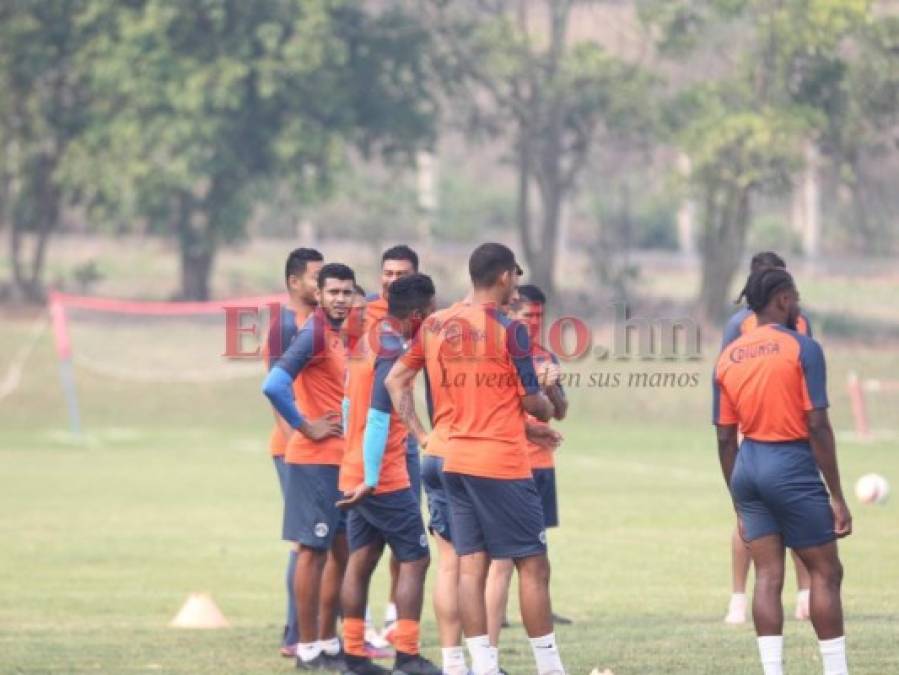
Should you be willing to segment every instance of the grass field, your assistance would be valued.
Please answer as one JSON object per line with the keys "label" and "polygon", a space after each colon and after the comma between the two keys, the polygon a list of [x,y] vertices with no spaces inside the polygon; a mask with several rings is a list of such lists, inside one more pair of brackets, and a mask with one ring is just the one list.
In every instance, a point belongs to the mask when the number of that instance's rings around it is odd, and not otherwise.
{"label": "grass field", "polygon": [[[280,540],[280,507],[275,475],[263,444],[271,418],[253,378],[193,385],[141,384],[77,372],[86,436],[76,443],[65,434],[65,415],[49,338],[44,336],[29,361],[20,386],[0,403],[0,673],[287,673],[293,666],[275,654],[283,615],[282,574],[286,548]],[[562,528],[550,534],[555,608],[577,622],[558,631],[564,659],[572,675],[586,675],[594,667],[611,668],[617,675],[759,673],[752,628],[729,628],[721,623],[729,592],[729,534],[734,519],[721,481],[707,410],[709,358],[669,367],[702,373],[698,388],[674,391],[572,390],[572,419],[561,427],[567,438],[559,456]],[[852,500],[856,533],[841,546],[846,571],[845,601],[852,673],[882,675],[899,672],[896,638],[899,627],[899,510],[896,500],[881,507],[863,507]],[[899,356],[893,351],[859,351],[837,346],[830,350],[831,390],[837,429],[849,429],[848,405],[842,383],[850,366],[883,377],[899,375]],[[874,443],[840,442],[840,459],[847,493],[860,474],[877,470],[899,487],[899,441],[887,439]],[[177,631],[166,626],[190,591],[210,591],[233,627],[215,632]],[[787,621],[786,660],[791,675],[820,673],[816,645],[810,625]],[[518,623],[503,636],[502,663],[513,675],[533,673],[524,633]],[[28,335],[28,324],[9,321],[0,340],[0,353],[9,357]],[[895,400],[885,396],[872,413],[874,427],[895,425]],[[425,608],[424,650],[431,657],[439,657],[431,611]],[[371,599],[379,617],[387,587],[382,572]],[[784,600],[791,611],[794,579],[789,574]],[[114,344],[109,357],[130,363]],[[646,367],[625,362],[618,369]]]}

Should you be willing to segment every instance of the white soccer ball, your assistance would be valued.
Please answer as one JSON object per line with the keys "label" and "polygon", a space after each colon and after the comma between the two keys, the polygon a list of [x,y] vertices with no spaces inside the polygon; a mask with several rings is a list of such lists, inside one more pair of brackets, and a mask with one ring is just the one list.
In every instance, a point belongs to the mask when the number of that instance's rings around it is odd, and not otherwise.
{"label": "white soccer ball", "polygon": [[855,486],[855,494],[859,501],[864,504],[882,504],[887,500],[890,490],[889,484],[883,476],[874,473],[870,473],[859,478]]}

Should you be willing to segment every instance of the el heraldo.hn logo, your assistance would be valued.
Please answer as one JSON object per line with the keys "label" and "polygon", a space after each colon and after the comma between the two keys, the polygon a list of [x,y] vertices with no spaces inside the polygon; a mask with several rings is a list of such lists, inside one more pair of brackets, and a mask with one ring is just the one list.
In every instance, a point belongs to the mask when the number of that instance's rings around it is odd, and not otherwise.
{"label": "el heraldo.hn logo", "polygon": [[739,363],[745,360],[750,359],[769,356],[779,353],[779,344],[774,341],[767,341],[765,342],[759,342],[734,348],[730,353],[730,360],[735,363]]}

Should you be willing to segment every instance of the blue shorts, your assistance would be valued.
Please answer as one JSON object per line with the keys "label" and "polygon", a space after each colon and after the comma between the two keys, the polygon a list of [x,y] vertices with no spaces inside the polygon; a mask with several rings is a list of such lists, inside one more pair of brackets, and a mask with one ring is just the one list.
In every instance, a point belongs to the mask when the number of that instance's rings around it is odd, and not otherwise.
{"label": "blue shorts", "polygon": [[408,487],[397,491],[369,496],[349,511],[347,525],[347,533],[350,552],[375,543],[379,545],[386,543],[400,562],[411,562],[429,556],[429,549],[419,504]]}
{"label": "blue shorts", "polygon": [[421,503],[422,478],[422,473],[421,462],[417,443],[412,435],[409,435],[407,442],[406,464],[412,492],[419,504]]}
{"label": "blue shorts", "polygon": [[546,528],[557,527],[559,523],[555,468],[537,468],[532,471],[535,484],[540,495],[542,505],[544,520],[544,525]]}
{"label": "blue shorts", "polygon": [[746,536],[749,541],[771,534],[781,534],[786,546],[793,549],[819,546],[835,540],[833,515],[828,495],[808,442],[802,441],[776,443],[755,441],[746,437],[741,444],[731,478],[730,489],[738,511],[743,520]]}
{"label": "blue shorts", "polygon": [[287,465],[283,455],[272,456],[273,461],[277,474],[282,497],[282,500],[286,498],[287,472]]}
{"label": "blue shorts", "polygon": [[421,475],[428,506],[430,517],[428,529],[432,534],[437,534],[445,540],[452,542],[451,529],[451,516],[446,492],[443,481],[443,459],[432,455],[425,455],[422,460]]}
{"label": "blue shorts", "polygon": [[338,477],[339,467],[332,465],[296,464],[286,463],[287,476],[282,538],[317,550],[326,550],[331,547],[334,537],[341,529],[342,514],[335,504],[342,495],[338,489]]}
{"label": "blue shorts", "polygon": [[448,472],[444,472],[444,483],[452,514],[453,544],[457,554],[461,556],[486,551],[492,559],[518,559],[546,553],[546,538],[543,513],[540,497],[534,479],[493,479]]}

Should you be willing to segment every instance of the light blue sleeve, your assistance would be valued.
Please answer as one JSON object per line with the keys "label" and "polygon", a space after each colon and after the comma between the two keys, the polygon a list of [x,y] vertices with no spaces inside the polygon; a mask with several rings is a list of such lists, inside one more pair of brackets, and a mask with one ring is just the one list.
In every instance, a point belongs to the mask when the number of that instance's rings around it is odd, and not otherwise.
{"label": "light blue sleeve", "polygon": [[344,397],[342,401],[341,409],[342,415],[342,424],[344,437],[346,437],[348,429],[348,423],[350,408],[350,398]]}
{"label": "light blue sleeve", "polygon": [[294,379],[291,374],[277,364],[269,372],[263,384],[262,391],[280,415],[293,429],[297,429],[303,422],[303,418],[296,405],[293,393],[293,383]]}
{"label": "light blue sleeve", "polygon": [[389,431],[390,419],[390,414],[374,408],[369,408],[363,442],[364,481],[367,486],[376,487],[379,481],[381,468]]}

